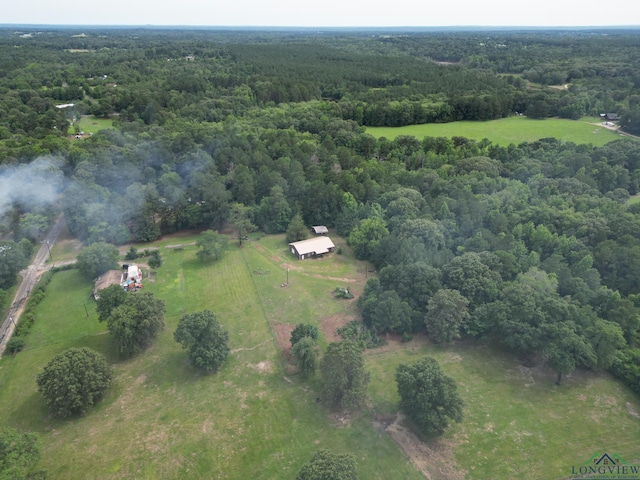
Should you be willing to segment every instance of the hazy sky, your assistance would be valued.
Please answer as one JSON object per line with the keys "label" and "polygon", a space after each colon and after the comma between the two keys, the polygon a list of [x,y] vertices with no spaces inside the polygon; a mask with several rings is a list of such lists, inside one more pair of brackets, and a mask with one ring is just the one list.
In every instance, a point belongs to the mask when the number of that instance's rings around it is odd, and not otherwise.
{"label": "hazy sky", "polygon": [[636,0],[531,0],[527,1],[499,0],[337,0],[310,1],[298,0],[184,0],[173,2],[153,0],[110,0],[83,2],[68,0],[6,0],[0,11],[0,24],[78,24],[101,25],[186,25],[221,26],[446,26],[469,25],[492,26],[585,26],[640,25],[640,8]]}

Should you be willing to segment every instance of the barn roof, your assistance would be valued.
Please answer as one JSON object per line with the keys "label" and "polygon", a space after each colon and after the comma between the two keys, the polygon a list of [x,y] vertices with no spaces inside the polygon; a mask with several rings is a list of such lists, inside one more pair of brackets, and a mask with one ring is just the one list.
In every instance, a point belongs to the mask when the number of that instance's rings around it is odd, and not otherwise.
{"label": "barn roof", "polygon": [[313,233],[319,234],[328,233],[328,228],[325,226],[313,226],[312,229],[315,232]]}
{"label": "barn roof", "polygon": [[289,245],[295,248],[299,255],[305,255],[310,253],[321,254],[331,251],[329,250],[336,247],[329,237],[323,236],[321,237],[316,237],[309,239],[291,243]]}

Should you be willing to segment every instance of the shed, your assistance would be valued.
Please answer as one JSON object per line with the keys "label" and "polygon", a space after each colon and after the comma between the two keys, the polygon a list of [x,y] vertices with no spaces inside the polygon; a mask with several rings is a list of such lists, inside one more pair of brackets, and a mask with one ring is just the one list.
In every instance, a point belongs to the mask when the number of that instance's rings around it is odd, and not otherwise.
{"label": "shed", "polygon": [[314,226],[310,229],[317,235],[324,235],[328,233],[328,228],[325,226]]}
{"label": "shed", "polygon": [[289,247],[292,254],[296,255],[298,259],[302,260],[306,258],[321,256],[327,253],[335,251],[335,245],[329,237],[325,236],[322,236],[296,242],[289,243]]}
{"label": "shed", "polygon": [[605,113],[604,116],[605,119],[609,121],[619,121],[620,119],[619,115],[616,113]]}

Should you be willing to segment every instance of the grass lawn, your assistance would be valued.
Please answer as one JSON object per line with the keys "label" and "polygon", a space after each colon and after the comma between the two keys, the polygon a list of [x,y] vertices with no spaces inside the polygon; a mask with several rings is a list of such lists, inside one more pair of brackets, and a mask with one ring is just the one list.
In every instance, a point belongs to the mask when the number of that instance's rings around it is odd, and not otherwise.
{"label": "grass lawn", "polygon": [[591,144],[599,146],[621,138],[621,135],[593,123],[601,123],[599,118],[584,118],[578,121],[555,118],[540,120],[530,119],[523,116],[516,116],[507,118],[482,122],[478,121],[464,121],[439,124],[431,124],[413,125],[402,127],[367,127],[366,132],[377,138],[384,137],[391,140],[400,135],[410,135],[422,140],[425,136],[438,137],[448,137],[459,136],[479,140],[486,138],[498,145],[507,146],[512,143],[517,145],[523,142],[531,142],[544,138],[553,137],[568,142],[573,142],[577,144]]}
{"label": "grass lawn", "polygon": [[[80,119],[76,124],[83,133],[88,134],[94,134],[100,130],[105,129],[112,128],[114,122],[110,119],[101,118],[93,116],[83,115]],[[69,129],[69,135],[75,135],[75,127],[73,124]]]}
{"label": "grass lawn", "polygon": [[[144,285],[167,303],[166,328],[148,351],[126,362],[113,356],[106,327],[98,322],[89,293],[92,287],[73,270],[56,273],[38,310],[38,317],[21,354],[0,359],[0,424],[41,434],[43,446],[42,467],[48,469],[51,479],[84,478],[114,479],[159,478],[292,479],[318,447],[355,453],[361,479],[418,479],[423,477],[375,419],[398,413],[394,373],[399,362],[411,362],[427,354],[437,358],[445,372],[456,380],[466,405],[464,422],[451,428],[441,441],[448,449],[444,459],[469,478],[559,478],[571,475],[571,465],[582,464],[596,452],[617,453],[629,463],[640,460],[636,443],[640,435],[640,400],[607,376],[578,371],[560,387],[555,386],[553,373],[521,367],[510,357],[485,347],[459,345],[448,348],[435,347],[421,336],[405,344],[391,340],[387,346],[366,352],[366,363],[371,373],[370,408],[359,416],[345,417],[327,411],[316,402],[317,379],[305,381],[289,371],[278,340],[281,327],[302,322],[318,325],[324,333],[334,320],[355,317],[355,301],[338,300],[331,295],[335,286],[350,286],[356,294],[362,291],[367,275],[367,265],[356,260],[340,238],[332,237],[345,253],[316,260],[297,261],[289,254],[283,236],[268,236],[249,241],[240,249],[233,240],[223,260],[205,266],[195,259],[196,246],[166,250],[166,244],[189,243],[195,236],[160,241],[164,264]],[[116,369],[114,385],[101,402],[84,416],[63,421],[51,419],[36,389],[35,376],[54,355],[71,346],[88,346],[104,353]],[[182,313],[210,308],[229,331],[232,354],[219,373],[204,376],[190,367],[185,353],[171,336]],[[457,478],[433,468],[432,478]],[[283,286],[289,268],[289,286]]]}

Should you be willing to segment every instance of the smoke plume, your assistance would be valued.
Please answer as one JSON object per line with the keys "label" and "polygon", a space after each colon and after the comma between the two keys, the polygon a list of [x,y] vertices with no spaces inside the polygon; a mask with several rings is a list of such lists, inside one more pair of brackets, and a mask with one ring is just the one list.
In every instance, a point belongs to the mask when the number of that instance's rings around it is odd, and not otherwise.
{"label": "smoke plume", "polygon": [[0,218],[15,204],[19,204],[30,210],[35,206],[46,205],[54,202],[63,185],[62,161],[52,158],[39,158],[30,163],[0,168]]}

